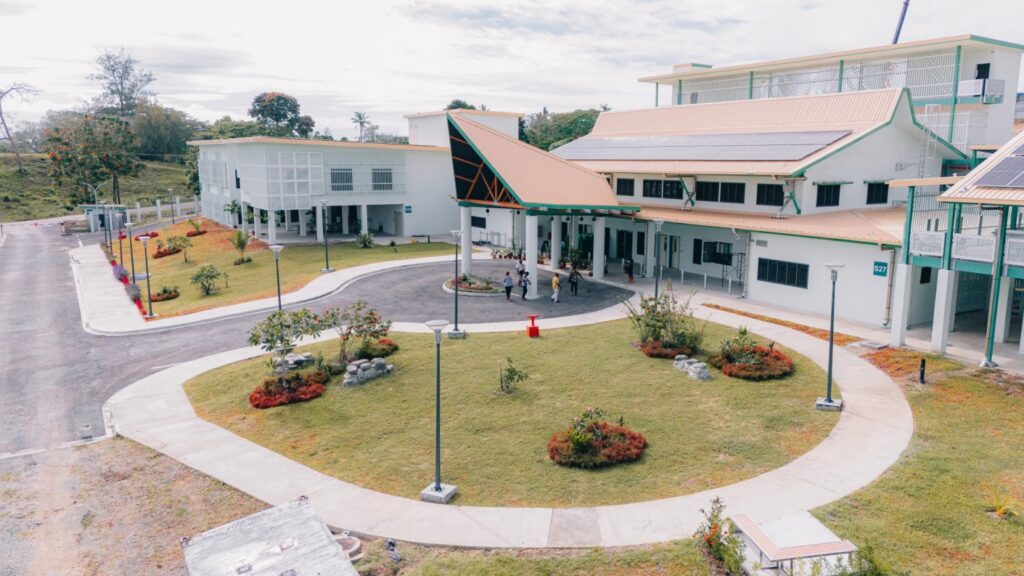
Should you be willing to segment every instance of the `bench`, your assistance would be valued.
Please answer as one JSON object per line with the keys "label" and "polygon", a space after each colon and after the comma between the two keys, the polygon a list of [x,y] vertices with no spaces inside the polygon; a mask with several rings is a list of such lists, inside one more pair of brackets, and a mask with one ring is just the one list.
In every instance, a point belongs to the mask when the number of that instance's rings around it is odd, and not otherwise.
{"label": "bench", "polygon": [[[731,518],[737,529],[759,552],[759,563],[766,568],[779,568],[783,573],[793,574],[795,560],[821,558],[841,555],[845,555],[849,558],[857,549],[853,543],[846,540],[788,547],[778,547],[763,530],[747,516],[737,515]],[[788,570],[785,568],[788,560]]]}

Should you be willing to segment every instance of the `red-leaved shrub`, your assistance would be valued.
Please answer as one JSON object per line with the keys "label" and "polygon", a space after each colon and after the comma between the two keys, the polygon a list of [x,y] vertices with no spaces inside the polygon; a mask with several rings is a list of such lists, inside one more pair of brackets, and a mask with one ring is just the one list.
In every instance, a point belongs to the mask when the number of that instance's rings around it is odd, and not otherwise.
{"label": "red-leaved shrub", "polygon": [[631,430],[623,426],[612,424],[605,421],[593,421],[586,424],[582,432],[584,441],[581,442],[578,434],[574,442],[574,428],[555,433],[549,441],[547,447],[549,458],[559,465],[584,468],[598,468],[625,462],[632,462],[640,459],[647,444],[647,440],[643,434]]}
{"label": "red-leaved shrub", "polygon": [[276,394],[267,394],[262,386],[252,391],[249,396],[249,402],[252,407],[259,409],[264,409],[292,403],[310,400],[321,396],[325,390],[324,384],[318,383],[312,383],[301,386],[291,392],[283,392]]}
{"label": "red-leaved shrub", "polygon": [[176,254],[181,252],[181,249],[176,247],[170,248],[166,247],[156,250],[153,254],[153,258],[156,259]]}
{"label": "red-leaved shrub", "polygon": [[708,363],[720,369],[724,375],[732,377],[755,381],[760,381],[781,378],[793,372],[793,360],[779,350],[761,345],[757,345],[745,350],[740,356],[747,361],[730,361],[726,354],[721,352],[713,354],[708,358]]}
{"label": "red-leaved shrub", "polygon": [[207,233],[207,230],[191,230],[186,233],[187,238],[188,237],[194,237],[202,235]]}
{"label": "red-leaved shrub", "polygon": [[692,348],[684,346],[674,347],[664,347],[661,342],[653,340],[648,340],[639,344],[639,348],[646,356],[654,358],[662,358],[673,359],[678,355],[682,355],[691,356],[694,351]]}

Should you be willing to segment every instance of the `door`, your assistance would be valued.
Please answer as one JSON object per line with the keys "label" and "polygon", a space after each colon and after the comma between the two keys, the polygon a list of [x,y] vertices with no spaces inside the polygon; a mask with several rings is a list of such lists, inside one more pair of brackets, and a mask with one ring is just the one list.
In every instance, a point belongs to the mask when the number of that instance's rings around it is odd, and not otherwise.
{"label": "door", "polygon": [[679,251],[680,241],[680,237],[676,236],[668,236],[668,256],[667,260],[669,268],[678,269],[680,268],[679,256],[680,257]]}
{"label": "door", "polygon": [[394,235],[399,237],[404,236],[403,229],[403,214],[401,210],[396,210],[393,212],[394,228]]}
{"label": "door", "polygon": [[625,259],[632,258],[633,250],[633,232],[630,230],[618,230],[616,233],[615,257],[619,259]]}

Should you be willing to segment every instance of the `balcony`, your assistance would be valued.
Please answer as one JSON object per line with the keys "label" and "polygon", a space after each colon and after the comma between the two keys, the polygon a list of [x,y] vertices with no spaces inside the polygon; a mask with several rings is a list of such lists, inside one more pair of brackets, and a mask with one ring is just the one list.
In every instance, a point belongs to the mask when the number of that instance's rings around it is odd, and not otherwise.
{"label": "balcony", "polygon": [[960,81],[957,93],[958,99],[963,102],[976,102],[984,104],[991,104],[1002,103],[1005,91],[1005,81],[1001,79],[974,79]]}

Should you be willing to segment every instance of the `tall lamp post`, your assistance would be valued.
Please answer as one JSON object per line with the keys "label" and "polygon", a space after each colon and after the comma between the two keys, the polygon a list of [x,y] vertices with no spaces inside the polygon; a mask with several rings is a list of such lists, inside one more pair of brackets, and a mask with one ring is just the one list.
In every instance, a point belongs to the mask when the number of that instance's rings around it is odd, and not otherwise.
{"label": "tall lamp post", "polygon": [[325,263],[325,267],[320,271],[323,273],[329,273],[335,271],[330,267],[326,225],[327,219],[327,215],[326,211],[327,207],[327,199],[324,197],[321,201],[321,217],[320,222],[323,229],[322,232],[324,249]]}
{"label": "tall lamp post", "polygon": [[270,246],[270,248],[274,255],[276,276],[278,311],[282,311],[281,283],[280,278],[280,269],[279,264],[280,254],[284,246],[275,244]]}
{"label": "tall lamp post", "polygon": [[436,354],[435,403],[435,481],[422,490],[420,494],[422,500],[435,503],[448,503],[458,490],[455,485],[441,483],[441,431],[440,427],[441,405],[440,355],[442,332],[449,324],[447,320],[432,320],[425,323],[428,328],[433,332]]}
{"label": "tall lamp post", "polygon": [[454,329],[448,333],[449,339],[460,339],[465,337],[465,332],[460,330],[458,325],[459,315],[458,311],[459,301],[459,260],[462,230],[452,230],[451,234],[454,240],[455,248],[455,259],[454,266],[455,272],[454,281]]}
{"label": "tall lamp post", "polygon": [[147,289],[148,313],[147,318],[151,318],[154,317],[152,306],[151,291],[150,276],[148,266],[148,242],[151,238],[147,235],[139,237],[143,244],[146,275]]}
{"label": "tall lamp post", "polygon": [[833,399],[832,395],[833,373],[834,326],[835,316],[835,306],[836,284],[839,270],[844,266],[840,264],[825,264],[830,271],[831,285],[831,300],[828,357],[827,376],[827,385],[826,396],[823,398],[819,397],[816,402],[816,408],[820,410],[825,410],[838,411],[842,410],[842,399]]}
{"label": "tall lamp post", "polygon": [[654,294],[656,300],[659,294],[659,287],[661,280],[660,248],[661,244],[660,232],[665,220],[658,218],[653,220],[656,229],[655,238],[655,252],[656,260],[655,283],[655,289]]}
{"label": "tall lamp post", "polygon": [[134,224],[130,220],[125,223],[125,225],[129,242],[130,255],[131,271],[131,277],[133,285],[137,280],[134,265],[133,239],[132,234],[132,228]]}
{"label": "tall lamp post", "polygon": [[174,201],[173,192],[173,188],[169,187],[167,190],[169,195],[168,199],[171,204],[172,221],[172,225],[176,223],[176,208],[177,204]]}
{"label": "tall lamp post", "polygon": [[121,229],[123,225],[122,219],[118,216],[118,229],[119,251],[119,265],[123,267],[123,235]]}

